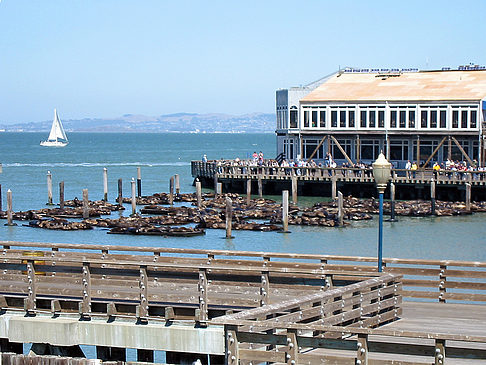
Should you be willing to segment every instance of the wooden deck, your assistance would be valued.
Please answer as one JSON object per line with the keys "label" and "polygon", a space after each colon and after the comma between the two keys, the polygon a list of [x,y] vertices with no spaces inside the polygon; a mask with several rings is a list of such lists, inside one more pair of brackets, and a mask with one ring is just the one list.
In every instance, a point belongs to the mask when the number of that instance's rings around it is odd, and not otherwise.
{"label": "wooden deck", "polygon": [[[315,167],[280,167],[258,166],[240,166],[231,161],[227,161],[223,164],[217,161],[204,162],[192,161],[191,166],[192,176],[200,180],[207,188],[214,188],[216,182],[222,182],[224,192],[242,192],[248,180],[259,184],[257,189],[266,191],[265,194],[280,194],[283,189],[298,189],[302,195],[331,196],[331,192],[336,189],[368,195],[373,195],[375,191],[374,179],[370,168],[337,168]],[[414,172],[403,169],[392,169],[392,181],[397,187],[398,199],[409,199],[415,197],[430,197],[429,191],[432,183],[437,187],[437,198],[444,200],[449,196],[462,197],[467,184],[473,191],[473,198],[480,200],[486,199],[486,171],[447,171],[443,170],[436,174],[432,169],[421,169]]]}
{"label": "wooden deck", "polygon": [[0,277],[0,306],[2,312],[29,318],[52,313],[53,317],[78,315],[85,325],[92,318],[105,318],[108,323],[119,317],[139,323],[156,324],[170,328],[172,322],[189,321],[201,328],[218,329],[226,341],[225,364],[269,362],[293,364],[352,364],[442,364],[446,357],[448,363],[468,363],[472,361],[486,361],[486,305],[486,263],[448,260],[423,260],[384,258],[384,273],[377,273],[375,257],[361,257],[259,252],[92,245],[58,244],[0,241],[3,246]]}

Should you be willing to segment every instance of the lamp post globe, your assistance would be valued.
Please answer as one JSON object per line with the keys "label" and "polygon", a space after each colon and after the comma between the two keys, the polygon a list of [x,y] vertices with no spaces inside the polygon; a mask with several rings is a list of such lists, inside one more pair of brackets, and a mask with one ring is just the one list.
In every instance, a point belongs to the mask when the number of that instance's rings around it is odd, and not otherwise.
{"label": "lamp post globe", "polygon": [[380,153],[376,161],[372,164],[372,168],[373,174],[379,195],[379,223],[378,246],[378,272],[382,272],[382,268],[383,238],[383,196],[388,182],[391,176],[391,163],[387,161],[383,153]]}

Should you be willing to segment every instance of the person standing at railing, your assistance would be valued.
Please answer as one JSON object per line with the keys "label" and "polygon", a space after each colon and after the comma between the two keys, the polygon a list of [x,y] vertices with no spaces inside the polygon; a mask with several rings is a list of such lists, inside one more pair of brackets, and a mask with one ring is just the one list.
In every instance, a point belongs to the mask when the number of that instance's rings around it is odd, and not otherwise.
{"label": "person standing at railing", "polygon": [[406,171],[407,169],[406,174],[406,176],[409,180],[411,176],[411,172],[410,172],[412,164],[411,164],[410,160],[407,160],[407,164],[406,162],[405,167]]}
{"label": "person standing at railing", "polygon": [[208,161],[207,156],[205,153],[202,158],[202,162],[205,163]]}
{"label": "person standing at railing", "polygon": [[440,172],[440,166],[437,161],[436,161],[433,166],[434,176],[434,177],[437,181],[439,170]]}
{"label": "person standing at railing", "polygon": [[412,177],[415,178],[416,176],[416,172],[418,168],[417,162],[416,164],[415,160],[411,165],[411,167]]}

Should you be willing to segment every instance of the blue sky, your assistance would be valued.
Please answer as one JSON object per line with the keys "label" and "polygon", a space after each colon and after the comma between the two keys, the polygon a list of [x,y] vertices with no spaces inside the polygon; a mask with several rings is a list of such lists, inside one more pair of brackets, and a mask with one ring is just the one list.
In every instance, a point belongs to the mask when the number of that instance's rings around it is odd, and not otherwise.
{"label": "blue sky", "polygon": [[348,1],[207,1],[43,0],[0,0],[0,123],[30,122],[51,119],[53,108],[57,107],[63,119],[119,116],[125,114],[157,115],[180,112],[244,114],[254,112],[274,112],[275,90],[311,82],[344,66],[367,67],[413,67],[427,69],[473,63],[485,65],[486,1]]}

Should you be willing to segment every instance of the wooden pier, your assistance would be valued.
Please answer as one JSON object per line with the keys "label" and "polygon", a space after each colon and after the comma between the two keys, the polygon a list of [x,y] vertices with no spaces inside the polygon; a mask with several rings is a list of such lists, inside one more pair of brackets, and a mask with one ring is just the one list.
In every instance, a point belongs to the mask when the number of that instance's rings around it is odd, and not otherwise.
{"label": "wooden pier", "polygon": [[[0,241],[3,246],[0,279],[0,351],[21,353],[23,343],[47,344],[70,356],[79,356],[79,345],[96,346],[98,358],[105,361],[126,361],[126,348],[137,348],[137,360],[153,362],[155,351],[166,351],[167,363],[182,363],[199,359],[204,364],[245,364],[252,363],[321,364],[444,364],[472,364],[486,361],[486,262],[384,258],[383,273],[377,273],[376,258],[364,257],[257,252],[94,245],[58,244]],[[36,355],[46,355],[38,349]],[[35,349],[46,348],[36,344]],[[23,358],[15,358],[19,364]]]}
{"label": "wooden pier", "polygon": [[[351,195],[362,198],[376,196],[376,188],[371,168],[290,167],[268,166],[242,166],[230,161],[221,162],[217,161],[202,162],[198,161],[191,161],[191,175],[200,181],[205,188],[214,188],[216,182],[222,183],[223,192],[235,192],[242,193],[246,192],[247,181],[251,181],[254,191],[263,190],[264,195],[279,195],[284,190],[295,191],[299,195],[332,197],[333,192],[339,190],[345,195]],[[443,170],[436,174],[432,169],[422,169],[415,171],[400,169],[392,169],[392,181],[395,185],[397,199],[429,199],[431,195],[431,184],[435,185],[436,199],[441,200],[465,200],[466,189],[469,183],[471,189],[472,200],[486,200],[486,171],[449,171]]]}

